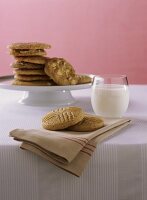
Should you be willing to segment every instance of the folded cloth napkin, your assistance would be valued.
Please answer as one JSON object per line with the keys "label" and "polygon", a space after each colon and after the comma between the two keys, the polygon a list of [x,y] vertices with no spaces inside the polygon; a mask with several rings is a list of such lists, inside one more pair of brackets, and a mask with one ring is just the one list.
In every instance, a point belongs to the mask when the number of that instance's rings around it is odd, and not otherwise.
{"label": "folded cloth napkin", "polygon": [[95,149],[97,144],[107,138],[111,136],[119,130],[131,123],[131,119],[120,119],[118,120],[105,120],[105,126],[102,128],[92,132],[84,132],[62,131],[54,131],[34,129],[27,130],[21,129],[16,129],[11,131],[10,134],[11,137],[14,137],[14,140],[22,141],[20,148],[28,150],[46,159],[55,165],[77,176],[81,175],[87,163]]}

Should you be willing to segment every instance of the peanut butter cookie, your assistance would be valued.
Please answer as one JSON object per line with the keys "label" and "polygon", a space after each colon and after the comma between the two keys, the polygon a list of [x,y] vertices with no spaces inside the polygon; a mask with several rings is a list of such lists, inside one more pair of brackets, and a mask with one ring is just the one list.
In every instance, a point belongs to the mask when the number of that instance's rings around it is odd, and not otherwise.
{"label": "peanut butter cookie", "polygon": [[12,85],[27,86],[49,86],[52,84],[48,81],[19,81],[21,80],[14,79],[12,83]]}
{"label": "peanut butter cookie", "polygon": [[47,55],[46,51],[42,49],[10,49],[9,53],[11,54],[9,55],[12,55],[16,57],[17,56],[43,56]]}
{"label": "peanut butter cookie", "polygon": [[60,130],[68,128],[70,126],[72,126],[81,121],[84,117],[84,113],[82,109],[78,107],[63,107],[65,108],[60,108],[56,110],[54,110],[46,114],[42,119],[42,125],[44,129],[51,130]]}
{"label": "peanut butter cookie", "polygon": [[15,74],[14,78],[21,81],[40,81],[38,80],[46,81],[50,81],[51,80],[49,76],[45,75],[23,75]]}
{"label": "peanut butter cookie", "polygon": [[29,43],[13,43],[8,46],[9,49],[47,49],[51,48],[51,45],[43,43],[35,42],[31,42]]}
{"label": "peanut butter cookie", "polygon": [[13,73],[19,75],[46,75],[43,69],[14,69]]}
{"label": "peanut butter cookie", "polygon": [[47,59],[46,57],[40,56],[32,56],[28,57],[30,56],[26,57],[20,56],[22,57],[15,57],[15,59],[19,62],[25,62],[32,63],[41,64],[45,64]]}
{"label": "peanut butter cookie", "polygon": [[68,130],[80,132],[85,132],[94,131],[98,129],[103,127],[104,125],[104,121],[99,117],[93,115],[87,114],[86,114],[83,119],[83,120],[76,124],[72,126],[68,127]]}
{"label": "peanut butter cookie", "polygon": [[44,69],[44,65],[42,64],[38,64],[23,62],[15,62],[10,65],[12,68],[25,69]]}

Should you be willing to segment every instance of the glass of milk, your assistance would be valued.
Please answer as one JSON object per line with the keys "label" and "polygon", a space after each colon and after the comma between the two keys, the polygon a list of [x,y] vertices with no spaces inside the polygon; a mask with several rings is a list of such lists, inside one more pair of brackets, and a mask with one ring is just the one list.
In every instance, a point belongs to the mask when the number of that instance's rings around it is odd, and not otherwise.
{"label": "glass of milk", "polygon": [[123,116],[126,111],[128,107],[129,101],[129,93],[127,76],[125,75],[104,75],[102,76],[95,76],[93,80],[92,90],[91,99],[92,106],[95,113],[97,115],[108,118],[119,118]]}

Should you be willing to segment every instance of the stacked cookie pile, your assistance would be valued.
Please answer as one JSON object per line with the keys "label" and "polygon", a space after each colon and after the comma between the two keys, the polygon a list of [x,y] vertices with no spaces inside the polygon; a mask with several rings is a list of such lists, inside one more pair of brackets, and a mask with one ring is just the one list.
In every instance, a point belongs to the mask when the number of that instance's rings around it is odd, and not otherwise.
{"label": "stacked cookie pile", "polygon": [[56,85],[60,86],[69,85],[73,85],[89,83],[92,81],[91,77],[86,75],[78,75],[72,65],[63,58],[58,58],[54,57],[52,58],[48,58],[45,49],[48,49],[52,47],[48,44],[35,42],[30,42],[32,43],[14,43],[10,45],[9,46],[9,51],[10,55],[14,56],[15,60],[15,62],[10,66],[13,68],[14,76],[14,80],[12,84],[14,85],[35,86],[47,86]]}
{"label": "stacked cookie pile", "polygon": [[97,116],[86,113],[79,107],[63,107],[49,112],[43,116],[42,121],[42,126],[44,129],[51,130],[67,130],[81,132],[85,132],[94,131],[104,126],[104,122],[103,119]]}
{"label": "stacked cookie pile", "polygon": [[53,82],[52,82],[50,78],[44,71],[45,65],[47,58],[48,57],[45,57],[47,54],[45,50],[50,48],[52,47],[48,44],[34,42],[32,43],[14,43],[10,45],[9,46],[9,51],[10,55],[13,55],[15,59],[15,61],[11,66],[13,69],[14,76],[14,80],[12,84],[17,85],[27,85],[31,86],[41,85],[45,86],[46,85],[52,85]]}

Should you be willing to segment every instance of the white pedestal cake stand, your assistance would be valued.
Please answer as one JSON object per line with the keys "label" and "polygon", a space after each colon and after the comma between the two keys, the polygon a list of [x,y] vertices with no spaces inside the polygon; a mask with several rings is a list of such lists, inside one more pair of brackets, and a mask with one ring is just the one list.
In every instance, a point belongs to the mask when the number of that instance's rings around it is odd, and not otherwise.
{"label": "white pedestal cake stand", "polygon": [[69,105],[74,103],[75,101],[71,93],[71,90],[77,90],[86,89],[91,87],[91,84],[69,85],[71,86],[20,86],[12,85],[11,83],[13,76],[7,76],[3,77],[0,77],[0,88],[5,89],[12,90],[17,91],[15,90],[22,91],[23,91],[23,94],[20,100],[17,102],[25,105],[36,106],[41,106],[58,105],[62,104],[63,105]]}

